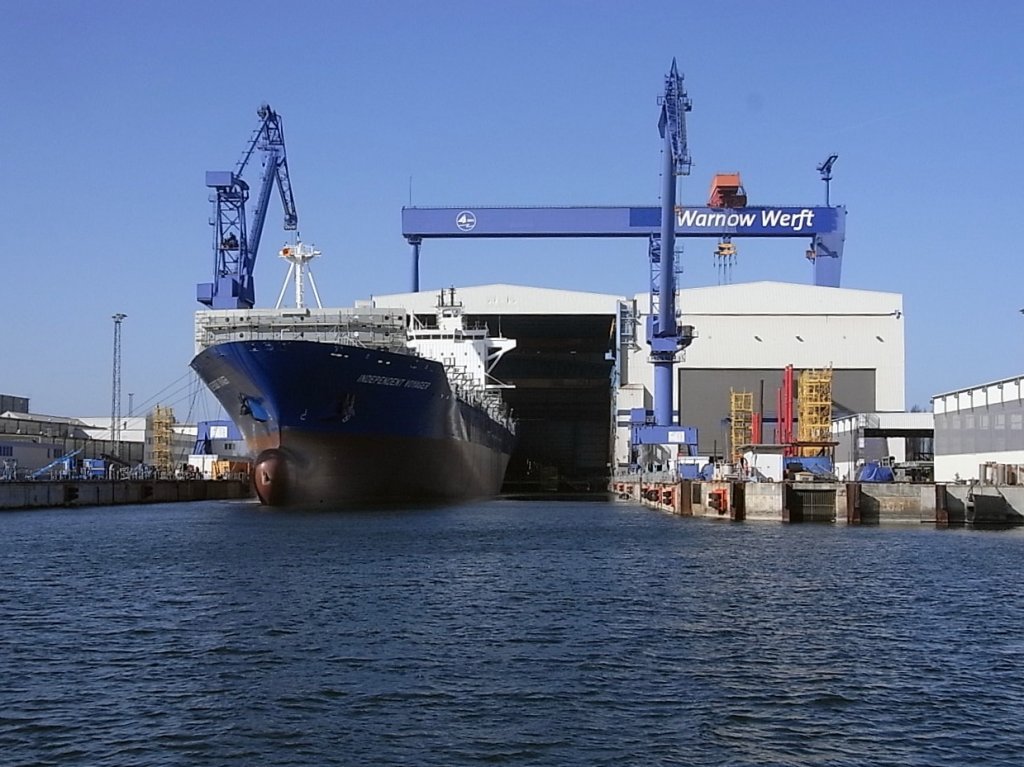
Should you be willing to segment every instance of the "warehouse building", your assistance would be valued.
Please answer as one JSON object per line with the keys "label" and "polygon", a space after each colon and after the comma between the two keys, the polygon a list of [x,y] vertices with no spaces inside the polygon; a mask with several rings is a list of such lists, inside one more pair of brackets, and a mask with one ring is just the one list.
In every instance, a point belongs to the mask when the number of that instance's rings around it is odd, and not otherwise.
{"label": "warehouse building", "polygon": [[932,412],[872,412],[833,419],[832,434],[836,442],[834,455],[836,476],[844,481],[856,479],[858,469],[866,463],[874,463],[891,467],[897,479],[911,481],[930,481],[933,477],[934,443],[934,419]]}
{"label": "warehouse building", "polygon": [[[997,467],[1018,467],[1024,464],[1024,376],[1017,376],[936,395],[932,398],[935,434],[935,480],[941,482],[981,480],[1024,483],[1021,472],[1014,468],[1007,477],[1005,469],[1000,471]],[[986,463],[998,470],[985,472]]]}

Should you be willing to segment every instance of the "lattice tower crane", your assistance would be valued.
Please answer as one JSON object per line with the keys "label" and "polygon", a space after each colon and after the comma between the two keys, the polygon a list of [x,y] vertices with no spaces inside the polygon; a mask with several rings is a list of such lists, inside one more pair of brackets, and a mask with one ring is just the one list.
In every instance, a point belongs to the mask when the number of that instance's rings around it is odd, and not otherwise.
{"label": "lattice tower crane", "polygon": [[[277,185],[284,211],[284,230],[295,231],[298,219],[290,180],[281,118],[269,105],[263,104],[257,113],[261,121],[234,171],[207,171],[205,184],[215,191],[211,198],[214,205],[212,224],[215,263],[213,282],[197,284],[197,301],[214,309],[250,309],[255,303],[253,273],[272,188]],[[258,200],[250,222],[247,226],[245,208],[249,195],[249,188],[242,175],[249,160],[258,148],[263,157],[263,171]]]}

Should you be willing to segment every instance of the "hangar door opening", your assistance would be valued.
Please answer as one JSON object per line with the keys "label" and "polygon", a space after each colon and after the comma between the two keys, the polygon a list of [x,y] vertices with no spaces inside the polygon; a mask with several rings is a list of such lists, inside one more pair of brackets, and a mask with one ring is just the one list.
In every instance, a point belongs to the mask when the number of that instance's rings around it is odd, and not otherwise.
{"label": "hangar door opening", "polygon": [[491,332],[516,339],[518,346],[498,363],[493,374],[501,381],[515,386],[503,393],[518,421],[518,440],[506,476],[504,492],[580,492],[604,490],[609,475],[612,445],[612,404],[611,381],[615,335],[615,315],[571,315],[507,314],[503,315],[473,315],[468,322],[486,323]]}

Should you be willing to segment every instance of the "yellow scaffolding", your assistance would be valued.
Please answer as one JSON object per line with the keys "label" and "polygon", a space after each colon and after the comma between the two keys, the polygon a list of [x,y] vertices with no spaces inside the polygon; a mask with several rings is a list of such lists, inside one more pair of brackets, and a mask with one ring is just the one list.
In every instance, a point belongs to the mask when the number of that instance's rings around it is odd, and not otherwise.
{"label": "yellow scaffolding", "polygon": [[174,417],[172,408],[157,405],[151,413],[152,445],[151,461],[158,472],[169,474],[174,470],[171,452]]}
{"label": "yellow scaffolding", "polygon": [[730,442],[732,461],[737,463],[742,457],[741,446],[750,444],[752,439],[753,409],[753,393],[730,389],[731,395],[730,418],[731,425]]}
{"label": "yellow scaffolding", "polygon": [[[832,368],[803,370],[800,374],[797,386],[798,412],[798,442],[828,442],[832,440],[831,430],[832,410],[832,383],[833,373]],[[804,447],[800,449],[801,455],[810,456],[819,454],[821,447]]]}

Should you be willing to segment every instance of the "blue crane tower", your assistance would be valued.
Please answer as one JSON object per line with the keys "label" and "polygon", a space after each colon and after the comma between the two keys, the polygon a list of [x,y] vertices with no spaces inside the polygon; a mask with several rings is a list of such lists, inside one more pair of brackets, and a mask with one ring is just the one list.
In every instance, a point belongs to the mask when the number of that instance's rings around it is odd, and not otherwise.
{"label": "blue crane tower", "polygon": [[646,325],[647,340],[651,350],[650,359],[654,368],[654,412],[639,407],[630,412],[631,443],[635,448],[641,445],[678,445],[681,455],[691,455],[696,448],[697,434],[696,428],[673,425],[673,376],[677,355],[690,345],[694,337],[694,327],[680,324],[676,306],[675,238],[677,225],[676,192],[677,177],[689,174],[691,165],[686,136],[685,115],[692,107],[674,58],[670,70],[665,79],[665,91],[660,100],[662,108],[658,129],[664,141],[660,222],[660,231],[649,236],[649,256],[651,280],[650,295],[650,311]]}
{"label": "blue crane tower", "polygon": [[[261,121],[234,171],[207,171],[205,185],[215,191],[210,200],[214,203],[213,228],[213,244],[215,261],[213,283],[197,283],[197,301],[214,309],[251,309],[255,302],[253,273],[272,189],[277,184],[284,212],[284,230],[295,231],[298,220],[290,181],[281,117],[267,104],[262,104],[257,113]],[[247,227],[245,207],[249,197],[249,187],[242,177],[247,164],[257,148],[263,156],[263,171],[258,200],[250,223]]]}
{"label": "blue crane tower", "polygon": [[651,273],[651,310],[647,322],[647,340],[651,348],[651,361],[654,366],[654,416],[656,426],[669,426],[672,421],[673,390],[672,379],[676,356],[693,341],[693,327],[679,325],[676,311],[675,250],[676,181],[678,176],[689,175],[691,164],[686,138],[685,115],[692,108],[674,59],[665,81],[665,92],[661,99],[662,110],[659,122],[659,131],[664,140],[662,180],[661,221],[660,235],[651,235],[649,249]]}

